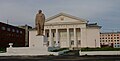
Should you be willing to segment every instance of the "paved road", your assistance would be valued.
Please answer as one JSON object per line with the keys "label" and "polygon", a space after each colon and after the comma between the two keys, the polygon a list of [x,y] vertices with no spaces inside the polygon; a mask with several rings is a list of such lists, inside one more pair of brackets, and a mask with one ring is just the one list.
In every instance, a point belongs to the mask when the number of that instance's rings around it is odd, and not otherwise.
{"label": "paved road", "polygon": [[120,56],[81,56],[83,57],[77,56],[10,56],[6,57],[0,57],[0,61],[120,61]]}

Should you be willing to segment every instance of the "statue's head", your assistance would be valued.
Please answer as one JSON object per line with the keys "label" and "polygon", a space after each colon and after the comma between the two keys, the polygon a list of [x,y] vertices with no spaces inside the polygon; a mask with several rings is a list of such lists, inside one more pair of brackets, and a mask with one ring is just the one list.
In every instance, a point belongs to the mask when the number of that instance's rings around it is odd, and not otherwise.
{"label": "statue's head", "polygon": [[39,14],[42,13],[42,10],[39,10]]}

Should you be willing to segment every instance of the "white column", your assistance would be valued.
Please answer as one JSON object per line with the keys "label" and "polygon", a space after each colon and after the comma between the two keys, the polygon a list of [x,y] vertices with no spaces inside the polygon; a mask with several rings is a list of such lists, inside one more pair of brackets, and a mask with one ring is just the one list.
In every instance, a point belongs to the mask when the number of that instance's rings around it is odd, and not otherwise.
{"label": "white column", "polygon": [[77,39],[76,32],[76,28],[74,28],[74,47],[77,47],[77,40],[76,37]]}
{"label": "white column", "polygon": [[59,44],[58,41],[59,43],[59,38],[58,29],[56,29],[56,47],[60,46],[59,45]]}
{"label": "white column", "polygon": [[49,47],[53,47],[54,43],[52,39],[52,32],[50,28],[49,31]]}
{"label": "white column", "polygon": [[45,34],[45,28],[43,34],[45,37],[46,35],[45,36],[46,32]]}
{"label": "white column", "polygon": [[69,34],[70,36],[69,32],[69,28],[67,28],[67,35],[68,47],[71,47],[70,37]]}

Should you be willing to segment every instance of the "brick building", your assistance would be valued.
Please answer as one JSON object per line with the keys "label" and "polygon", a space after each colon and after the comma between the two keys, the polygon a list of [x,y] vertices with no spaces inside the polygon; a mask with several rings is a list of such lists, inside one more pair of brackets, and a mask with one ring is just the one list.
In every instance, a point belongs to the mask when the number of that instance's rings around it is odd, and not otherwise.
{"label": "brick building", "polygon": [[7,24],[0,22],[0,47],[8,47],[9,45],[9,43],[13,43],[13,46],[16,47],[21,47],[25,46],[25,30],[21,28],[18,28],[18,27]]}
{"label": "brick building", "polygon": [[26,24],[26,25],[21,26],[17,26],[20,28],[25,29],[25,46],[27,46],[28,48],[29,44],[29,30],[33,28],[32,27]]}
{"label": "brick building", "polygon": [[120,48],[120,32],[103,32],[105,33],[100,33],[100,43],[101,47],[110,46],[116,48]]}

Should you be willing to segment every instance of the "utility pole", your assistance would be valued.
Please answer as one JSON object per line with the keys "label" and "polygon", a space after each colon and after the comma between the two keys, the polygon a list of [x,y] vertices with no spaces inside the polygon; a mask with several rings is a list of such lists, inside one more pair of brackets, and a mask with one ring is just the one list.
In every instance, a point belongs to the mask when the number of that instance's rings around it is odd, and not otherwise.
{"label": "utility pole", "polygon": [[8,25],[8,21],[7,19],[7,23]]}

